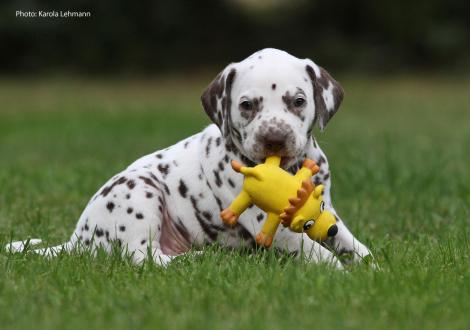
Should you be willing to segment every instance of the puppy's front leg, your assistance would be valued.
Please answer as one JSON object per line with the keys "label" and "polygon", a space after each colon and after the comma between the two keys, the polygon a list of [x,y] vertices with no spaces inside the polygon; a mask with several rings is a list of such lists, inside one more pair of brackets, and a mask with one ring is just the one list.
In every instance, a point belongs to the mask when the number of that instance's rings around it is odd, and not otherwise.
{"label": "puppy's front leg", "polygon": [[356,238],[354,236],[349,230],[341,219],[336,215],[336,211],[334,209],[330,209],[335,215],[337,222],[338,231],[334,238],[330,238],[327,242],[323,243],[335,250],[340,257],[350,253],[353,262],[368,261],[373,258],[371,253],[369,249]]}
{"label": "puppy's front leg", "polygon": [[343,268],[341,263],[333,253],[316,242],[311,240],[305,233],[296,233],[292,232],[286,228],[280,228],[275,235],[273,245],[276,247],[289,253],[295,253],[297,257],[303,256],[307,262],[322,263],[327,263],[339,269]]}

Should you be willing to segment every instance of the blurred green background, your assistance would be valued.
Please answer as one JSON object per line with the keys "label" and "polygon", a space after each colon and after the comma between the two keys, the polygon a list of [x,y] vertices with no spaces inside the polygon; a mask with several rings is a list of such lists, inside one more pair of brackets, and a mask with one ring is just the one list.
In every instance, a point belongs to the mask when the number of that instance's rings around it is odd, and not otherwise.
{"label": "blurred green background", "polygon": [[[468,70],[470,56],[470,2],[460,0],[441,1],[437,0],[328,1],[288,0],[143,0],[136,2],[121,0],[112,1],[72,0],[66,2],[58,0],[3,0],[0,4],[0,70],[11,73],[70,72],[84,74],[120,74],[158,75],[164,72],[184,72],[216,67],[241,59],[261,48],[271,47],[284,49],[300,57],[309,57],[334,71],[373,72],[403,72],[412,69],[448,71]],[[91,18],[78,19],[15,18],[15,10],[64,10],[91,11]]]}

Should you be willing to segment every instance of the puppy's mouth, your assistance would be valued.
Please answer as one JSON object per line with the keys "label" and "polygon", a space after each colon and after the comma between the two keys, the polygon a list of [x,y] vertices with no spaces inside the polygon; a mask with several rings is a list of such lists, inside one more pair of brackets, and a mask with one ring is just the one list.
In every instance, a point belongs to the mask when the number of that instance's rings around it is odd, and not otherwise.
{"label": "puppy's mouth", "polygon": [[[241,155],[241,160],[248,166],[253,167],[257,165],[257,164],[264,163],[267,157],[274,156],[276,156],[276,154],[270,153],[272,154],[267,154],[266,156],[261,159],[257,159],[253,160],[243,155]],[[287,169],[294,165],[296,161],[296,158],[292,156],[287,156],[277,155],[280,156],[281,158],[280,168]]]}
{"label": "puppy's mouth", "polygon": [[266,157],[274,156],[278,156],[281,157],[281,161],[280,166],[284,169],[286,169],[292,166],[295,162],[296,157],[279,154],[273,153],[268,153],[267,152]]}
{"label": "puppy's mouth", "polygon": [[283,157],[281,157],[281,161],[280,166],[285,169],[289,168],[295,161],[295,157],[285,156]]}

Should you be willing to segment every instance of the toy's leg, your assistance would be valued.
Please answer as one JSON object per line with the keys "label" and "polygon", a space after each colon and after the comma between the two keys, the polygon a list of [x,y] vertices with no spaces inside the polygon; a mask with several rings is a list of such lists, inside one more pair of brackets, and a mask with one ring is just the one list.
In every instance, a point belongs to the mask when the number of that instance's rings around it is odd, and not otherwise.
{"label": "toy's leg", "polygon": [[274,236],[280,223],[280,218],[277,214],[271,213],[269,213],[267,218],[263,225],[261,231],[257,234],[256,239],[257,244],[268,248],[269,247],[271,246],[273,239]]}
{"label": "toy's leg", "polygon": [[224,223],[231,226],[235,225],[241,213],[243,213],[252,203],[250,196],[244,191],[241,192],[235,199],[228,208],[224,209],[220,214],[221,217]]}

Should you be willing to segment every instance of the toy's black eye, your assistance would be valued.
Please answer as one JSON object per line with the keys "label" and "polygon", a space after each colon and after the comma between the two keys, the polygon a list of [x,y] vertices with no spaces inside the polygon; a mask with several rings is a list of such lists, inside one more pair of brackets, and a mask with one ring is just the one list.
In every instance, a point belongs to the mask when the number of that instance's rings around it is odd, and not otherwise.
{"label": "toy's black eye", "polygon": [[297,97],[294,101],[294,103],[293,103],[295,107],[300,107],[304,105],[306,101],[305,100],[305,99],[301,97]]}
{"label": "toy's black eye", "polygon": [[323,212],[325,209],[325,202],[323,201],[321,201],[320,206],[320,212]]}
{"label": "toy's black eye", "polygon": [[304,224],[303,228],[305,231],[311,228],[314,224],[314,220],[310,220],[308,221]]}
{"label": "toy's black eye", "polygon": [[253,103],[250,101],[245,100],[240,103],[240,107],[244,110],[252,110],[253,108]]}

